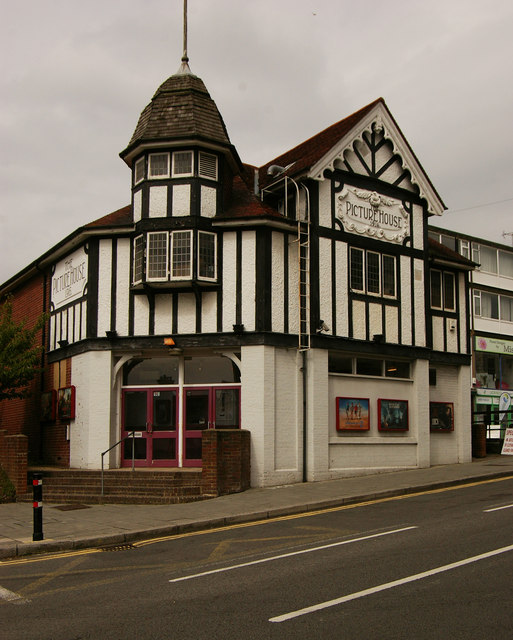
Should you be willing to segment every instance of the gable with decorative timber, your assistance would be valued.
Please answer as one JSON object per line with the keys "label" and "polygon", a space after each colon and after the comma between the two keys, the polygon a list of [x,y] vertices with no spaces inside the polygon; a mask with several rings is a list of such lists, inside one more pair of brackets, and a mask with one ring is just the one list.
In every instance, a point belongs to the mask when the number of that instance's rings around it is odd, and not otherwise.
{"label": "gable with decorative timber", "polygon": [[440,216],[446,207],[430,181],[385,104],[380,100],[368,113],[321,158],[310,168],[309,177],[318,180],[325,180],[325,171],[339,169],[354,174],[366,176],[388,183],[394,186],[414,193],[426,201],[428,212]]}

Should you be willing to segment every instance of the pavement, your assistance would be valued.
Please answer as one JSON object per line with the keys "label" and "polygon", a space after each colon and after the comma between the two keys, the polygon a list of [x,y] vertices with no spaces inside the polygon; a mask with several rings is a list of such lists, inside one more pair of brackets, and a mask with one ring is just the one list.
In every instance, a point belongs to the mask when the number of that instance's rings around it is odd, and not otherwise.
{"label": "pavement", "polygon": [[460,464],[441,465],[423,469],[413,469],[318,482],[313,482],[266,488],[254,488],[241,493],[228,495],[197,502],[169,505],[83,505],[70,509],[70,505],[43,503],[43,540],[33,542],[33,503],[16,503],[0,504],[0,559],[26,555],[123,545],[143,540],[282,516],[430,490],[509,476],[513,477],[513,456],[487,455],[487,457]]}

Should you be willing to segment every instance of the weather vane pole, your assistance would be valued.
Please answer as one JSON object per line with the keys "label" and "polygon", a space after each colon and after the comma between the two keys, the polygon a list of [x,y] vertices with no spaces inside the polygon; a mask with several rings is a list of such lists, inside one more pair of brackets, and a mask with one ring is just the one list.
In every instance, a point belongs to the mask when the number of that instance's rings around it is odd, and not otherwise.
{"label": "weather vane pole", "polygon": [[187,53],[187,0],[184,0],[183,27],[183,51],[182,62],[188,62],[189,60]]}

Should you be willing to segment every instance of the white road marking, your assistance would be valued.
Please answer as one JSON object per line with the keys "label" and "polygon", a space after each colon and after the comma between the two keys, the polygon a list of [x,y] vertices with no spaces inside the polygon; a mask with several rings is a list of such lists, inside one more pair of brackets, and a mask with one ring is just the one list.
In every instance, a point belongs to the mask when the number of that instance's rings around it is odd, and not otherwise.
{"label": "white road marking", "polygon": [[513,550],[513,545],[509,545],[498,549],[430,570],[386,583],[331,600],[278,616],[269,619],[270,622],[283,622],[308,614],[312,613],[350,601],[415,581],[457,568]]}
{"label": "white road marking", "polygon": [[500,507],[492,508],[484,510],[484,512],[492,512],[500,510],[509,508],[513,508],[513,504],[511,504],[509,505],[502,506]]}
{"label": "white road marking", "polygon": [[294,556],[313,552],[345,545],[356,542],[363,541],[410,530],[418,528],[415,526],[411,526],[395,530],[383,532],[362,537],[329,544],[316,547],[265,558],[240,564],[182,577],[169,580],[170,583],[178,582],[232,570],[259,564],[286,558]]}
{"label": "white road marking", "polygon": [[18,594],[14,592],[8,590],[0,586],[0,600],[3,600],[12,604],[28,604],[30,601],[24,598]]}

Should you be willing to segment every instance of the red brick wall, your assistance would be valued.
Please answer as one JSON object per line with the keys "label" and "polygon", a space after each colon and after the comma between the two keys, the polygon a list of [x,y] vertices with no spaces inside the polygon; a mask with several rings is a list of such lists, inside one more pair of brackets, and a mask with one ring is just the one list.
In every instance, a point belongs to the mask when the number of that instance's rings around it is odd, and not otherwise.
{"label": "red brick wall", "polygon": [[0,465],[3,469],[15,487],[17,495],[26,493],[27,489],[27,482],[28,438],[22,434],[10,435],[4,430],[0,430]]}
{"label": "red brick wall", "polygon": [[[5,430],[9,435],[24,434],[28,439],[28,455],[30,460],[39,461],[41,454],[41,448],[39,414],[41,383],[41,376],[37,375],[29,386],[30,396],[24,399],[16,399],[0,402],[0,428]],[[45,280],[43,274],[39,273],[18,287],[10,291],[12,295],[13,319],[18,322],[23,320],[28,328],[32,328],[44,310],[45,299],[44,292]],[[44,332],[40,330],[37,337],[38,344],[43,344],[44,338]]]}
{"label": "red brick wall", "polygon": [[[69,466],[69,453],[70,451],[69,442],[66,437],[66,427],[69,421],[61,421],[57,416],[53,421],[41,424],[42,442],[42,460],[47,464],[66,467]],[[45,368],[45,372],[43,378],[43,390],[45,392],[54,390],[57,398],[57,393],[59,388],[71,386],[71,359],[69,358],[64,360],[50,364]]]}
{"label": "red brick wall", "polygon": [[215,496],[244,491],[250,487],[250,432],[246,430],[213,429],[203,431],[202,436],[202,494]]}

